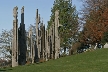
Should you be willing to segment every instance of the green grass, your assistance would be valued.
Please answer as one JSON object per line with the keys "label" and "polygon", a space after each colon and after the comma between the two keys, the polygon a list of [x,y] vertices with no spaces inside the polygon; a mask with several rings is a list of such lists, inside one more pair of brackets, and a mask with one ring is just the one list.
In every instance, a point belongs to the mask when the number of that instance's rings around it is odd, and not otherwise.
{"label": "green grass", "polygon": [[[25,66],[20,66],[12,68],[8,68],[4,69],[5,70],[3,71],[10,72],[107,72],[108,70],[108,49],[100,49],[95,51],[79,54],[70,56],[59,58],[61,59],[54,60],[50,60],[50,61],[38,64],[27,65]],[[3,70],[3,69],[1,70],[2,72]]]}

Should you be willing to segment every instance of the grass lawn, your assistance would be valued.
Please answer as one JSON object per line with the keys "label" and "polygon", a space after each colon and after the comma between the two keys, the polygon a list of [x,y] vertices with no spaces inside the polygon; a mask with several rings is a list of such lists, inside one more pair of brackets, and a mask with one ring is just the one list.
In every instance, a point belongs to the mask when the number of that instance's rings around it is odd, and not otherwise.
{"label": "grass lawn", "polygon": [[88,52],[80,54],[70,56],[59,58],[61,59],[54,60],[50,60],[50,61],[38,64],[34,64],[22,66],[18,66],[13,68],[0,69],[1,72],[107,72],[108,70],[108,49],[100,49],[95,51],[89,52]]}

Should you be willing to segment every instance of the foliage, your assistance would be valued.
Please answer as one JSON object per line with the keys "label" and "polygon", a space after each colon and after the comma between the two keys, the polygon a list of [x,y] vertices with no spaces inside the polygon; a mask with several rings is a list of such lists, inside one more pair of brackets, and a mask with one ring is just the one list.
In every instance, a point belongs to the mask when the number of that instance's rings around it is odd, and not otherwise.
{"label": "foliage", "polygon": [[107,41],[108,43],[108,31],[106,31],[103,36],[101,41],[103,44],[104,45]]}
{"label": "foliage", "polygon": [[72,44],[72,48],[70,54],[71,55],[77,53],[77,50],[81,47],[81,43],[80,42],[76,42]]}
{"label": "foliage", "polygon": [[65,47],[63,48],[70,47],[72,44],[72,39],[76,34],[79,28],[78,29],[79,25],[78,20],[78,15],[76,9],[76,7],[74,6],[72,6],[72,4],[71,0],[55,0],[53,5],[54,5],[52,9],[51,10],[52,14],[51,15],[50,21],[48,21],[48,27],[46,28],[50,29],[49,28],[53,23],[55,18],[54,15],[56,14],[54,14],[56,10],[59,10],[59,23],[63,26],[59,28],[59,32],[61,40],[61,47]]}
{"label": "foliage", "polygon": [[83,43],[84,41],[85,43],[88,38],[90,41],[90,43],[101,42],[103,35],[107,30],[108,28],[108,23],[107,25],[108,21],[108,6],[107,2],[108,4],[107,0],[87,0],[85,1],[84,2],[84,8],[82,10],[83,17],[82,18],[85,23],[84,25],[83,34],[82,32],[83,36],[82,34]]}
{"label": "foliage", "polygon": [[0,36],[1,46],[0,48],[2,52],[1,55],[2,53],[5,57],[6,58],[10,58],[11,60],[11,55],[12,51],[11,46],[12,48],[12,38],[13,34],[11,33],[13,33],[12,28],[11,30],[7,31],[9,30],[2,30],[2,32]]}

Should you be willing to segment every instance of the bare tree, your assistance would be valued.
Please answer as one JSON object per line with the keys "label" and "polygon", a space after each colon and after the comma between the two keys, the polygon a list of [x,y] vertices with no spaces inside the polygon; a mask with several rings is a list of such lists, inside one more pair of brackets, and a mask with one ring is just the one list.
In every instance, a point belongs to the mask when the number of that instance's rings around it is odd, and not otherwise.
{"label": "bare tree", "polygon": [[7,31],[9,30],[2,30],[2,32],[0,36],[0,45],[1,43],[0,49],[2,53],[2,55],[4,58],[11,59],[11,54],[12,50],[11,45],[12,47],[11,43],[12,45],[12,35],[13,37],[12,32],[13,34],[12,28],[11,30]]}

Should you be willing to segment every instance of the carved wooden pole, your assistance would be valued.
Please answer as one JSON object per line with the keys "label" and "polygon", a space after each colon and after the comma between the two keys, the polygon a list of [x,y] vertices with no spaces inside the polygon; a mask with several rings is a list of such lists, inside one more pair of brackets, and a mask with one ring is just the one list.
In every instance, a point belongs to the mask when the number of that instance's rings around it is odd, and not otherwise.
{"label": "carved wooden pole", "polygon": [[48,60],[50,57],[50,41],[49,43],[50,40],[49,31],[48,29],[47,33],[48,45],[48,49],[47,47],[48,51]]}
{"label": "carved wooden pole", "polygon": [[43,26],[43,58],[45,61],[45,23]]}
{"label": "carved wooden pole", "polygon": [[50,26],[49,33],[49,45],[50,55],[50,59],[52,59],[52,26]]}
{"label": "carved wooden pole", "polygon": [[14,7],[13,12],[13,18],[14,16],[13,25],[13,41],[12,46],[13,44],[12,49],[12,67],[18,66],[18,21],[17,16],[18,18],[18,11],[17,13],[18,7],[16,7],[18,6]]}
{"label": "carved wooden pole", "polygon": [[24,24],[24,5],[21,10],[21,23]]}
{"label": "carved wooden pole", "polygon": [[51,54],[52,60],[54,57],[54,53],[53,55],[54,51],[54,38],[53,34],[54,36],[53,27],[54,24],[52,22],[51,31],[51,47],[52,49]]}
{"label": "carved wooden pole", "polygon": [[47,34],[45,29],[45,61],[47,61]]}
{"label": "carved wooden pole", "polygon": [[30,62],[33,63],[34,63],[35,53],[35,48],[36,44],[35,46],[35,41],[33,41],[32,34],[33,36],[32,27],[30,27],[29,35],[30,45],[30,57],[32,61]]}
{"label": "carved wooden pole", "polygon": [[40,49],[41,55],[41,60],[43,57],[43,52],[44,46],[43,41],[44,43],[43,38],[43,23],[41,23],[40,28],[40,33],[41,45],[41,51]]}
{"label": "carved wooden pole", "polygon": [[26,63],[26,53],[27,49],[26,42],[26,34],[24,20],[24,5],[21,10],[21,21],[20,26],[18,32],[19,33],[18,36],[18,44],[19,48],[18,46],[19,52],[19,62],[18,60],[19,65],[25,65]]}
{"label": "carved wooden pole", "polygon": [[59,58],[59,52],[60,46],[60,42],[59,39],[60,41],[58,33],[59,21],[59,11],[57,9],[55,12],[55,59]]}
{"label": "carved wooden pole", "polygon": [[46,60],[47,62],[49,57],[49,53],[48,42],[48,30],[46,30],[45,35],[45,50]]}
{"label": "carved wooden pole", "polygon": [[35,57],[35,41],[33,41],[32,47],[33,47],[32,51],[33,50],[32,62],[33,63],[34,63]]}
{"label": "carved wooden pole", "polygon": [[53,58],[55,58],[55,25],[53,21],[52,26],[52,42],[53,54]]}
{"label": "carved wooden pole", "polygon": [[32,53],[33,49],[32,46],[33,46],[32,42],[33,44],[32,39],[32,27],[30,27],[29,35],[30,43],[30,57],[32,60],[33,63],[33,51]]}
{"label": "carved wooden pole", "polygon": [[36,44],[38,52],[38,58],[40,58],[40,54],[39,47],[39,40],[38,42],[39,38],[39,34],[38,36],[39,30],[38,32],[39,28],[38,30],[38,25],[40,21],[39,22],[38,10],[37,8],[36,15]]}
{"label": "carved wooden pole", "polygon": [[[41,44],[42,36],[40,26],[39,26],[38,31],[39,29],[38,33],[39,31],[39,42],[38,40],[39,44],[39,57],[40,59],[42,55],[41,54],[41,49],[42,47],[41,46],[42,42]],[[38,18],[39,24],[41,23],[40,20],[40,15],[39,13]]]}
{"label": "carved wooden pole", "polygon": [[[58,58],[60,58],[60,48],[61,50],[60,45],[60,34],[58,33]],[[58,20],[57,21],[58,31],[59,32],[59,28],[63,26],[59,23],[59,9],[58,11],[57,9],[57,14],[58,14],[57,18]]]}
{"label": "carved wooden pole", "polygon": [[[26,38],[27,50],[30,50],[29,49],[29,32],[26,32],[26,36],[27,34]],[[26,51],[26,60],[28,63],[29,54],[29,53],[30,52]]]}

